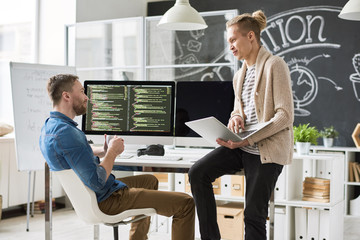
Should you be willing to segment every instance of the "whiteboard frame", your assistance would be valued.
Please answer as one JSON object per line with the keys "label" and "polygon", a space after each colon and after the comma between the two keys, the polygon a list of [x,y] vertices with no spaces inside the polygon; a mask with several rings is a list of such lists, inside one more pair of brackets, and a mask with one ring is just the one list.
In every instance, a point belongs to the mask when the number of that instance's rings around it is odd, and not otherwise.
{"label": "whiteboard frame", "polygon": [[[13,108],[15,140],[15,148],[18,171],[29,171],[44,170],[45,162],[39,147],[39,139],[42,127],[45,121],[40,122],[39,114],[46,114],[49,116],[51,109],[41,109],[40,104],[35,111],[31,113],[31,106],[25,105],[33,103],[30,101],[26,101],[26,88],[28,81],[32,80],[37,77],[36,81],[42,84],[46,92],[46,96],[38,96],[44,104],[46,106],[52,106],[51,102],[47,94],[46,87],[46,82],[51,76],[62,73],[71,74],[76,75],[76,68],[68,66],[38,64],[14,62],[10,62],[10,70]],[[26,126],[27,122],[31,122],[31,124],[35,129],[33,133]],[[23,75],[29,78],[25,79],[19,76]],[[34,89],[38,86],[33,82]],[[34,113],[40,111],[38,116]]]}

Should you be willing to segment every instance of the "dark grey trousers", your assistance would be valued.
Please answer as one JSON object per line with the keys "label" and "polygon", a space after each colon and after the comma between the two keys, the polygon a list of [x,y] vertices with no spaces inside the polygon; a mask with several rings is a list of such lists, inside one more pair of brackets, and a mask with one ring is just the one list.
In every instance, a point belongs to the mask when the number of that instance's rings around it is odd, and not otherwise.
{"label": "dark grey trousers", "polygon": [[199,220],[201,239],[206,240],[220,240],[220,235],[217,220],[216,204],[213,192],[212,183],[216,178],[226,174],[233,174],[244,169],[246,182],[245,209],[244,213],[245,231],[245,240],[266,240],[266,220],[268,213],[268,203],[278,177],[282,170],[283,166],[275,163],[262,164],[258,155],[250,154],[239,149],[230,149],[223,147],[219,147],[214,150],[196,162],[189,171],[189,180],[191,185],[191,189],[196,205]]}

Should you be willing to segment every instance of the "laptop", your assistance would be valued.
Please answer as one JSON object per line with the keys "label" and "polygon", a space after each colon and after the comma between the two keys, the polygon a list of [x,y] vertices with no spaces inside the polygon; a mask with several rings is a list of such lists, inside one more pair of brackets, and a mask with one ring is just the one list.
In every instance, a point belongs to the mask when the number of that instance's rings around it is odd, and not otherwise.
{"label": "laptop", "polygon": [[212,116],[210,117],[204,118],[192,121],[186,122],[185,124],[194,131],[213,145],[218,146],[216,139],[220,138],[226,141],[231,140],[235,142],[241,141],[251,136],[270,124],[272,121],[250,125],[245,126],[245,129],[240,131],[239,133],[234,133],[229,129],[221,122],[217,119]]}

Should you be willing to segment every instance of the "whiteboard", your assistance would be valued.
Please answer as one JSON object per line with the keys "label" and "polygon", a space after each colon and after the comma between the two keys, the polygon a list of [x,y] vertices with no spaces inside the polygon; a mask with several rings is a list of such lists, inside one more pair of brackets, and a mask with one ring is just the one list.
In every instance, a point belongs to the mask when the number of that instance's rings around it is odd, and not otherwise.
{"label": "whiteboard", "polygon": [[52,109],[52,104],[48,96],[46,87],[47,81],[50,77],[61,73],[72,74],[76,74],[76,70],[75,67],[35,64],[10,62],[10,68],[13,106],[15,137],[17,165],[19,171],[27,171],[40,170],[44,169],[44,165],[45,161],[39,147],[39,139],[42,127],[49,114]]}

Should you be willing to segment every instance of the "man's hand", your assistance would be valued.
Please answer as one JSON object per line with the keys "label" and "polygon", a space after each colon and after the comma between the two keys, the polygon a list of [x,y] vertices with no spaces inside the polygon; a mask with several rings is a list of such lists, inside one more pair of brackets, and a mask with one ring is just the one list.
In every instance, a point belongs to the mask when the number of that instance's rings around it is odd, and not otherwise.
{"label": "man's hand", "polygon": [[102,166],[105,170],[107,174],[107,179],[111,173],[116,157],[124,151],[124,141],[123,139],[118,137],[115,135],[109,142],[107,151],[105,156],[103,160],[101,161],[100,166]]}
{"label": "man's hand", "polygon": [[[116,136],[116,135],[109,141],[109,145],[106,144],[108,152],[109,151],[110,151],[117,156],[117,155],[121,154],[124,150],[124,140],[121,138]],[[105,150],[105,147],[104,148]]]}
{"label": "man's hand", "polygon": [[219,138],[215,141],[220,145],[226,147],[230,149],[236,149],[236,148],[248,146],[249,144],[248,140],[245,139],[245,140],[238,142],[234,142],[230,140],[226,141],[223,140]]}
{"label": "man's hand", "polygon": [[232,131],[235,133],[239,133],[239,132],[240,127],[243,131],[245,127],[244,120],[243,121],[242,117],[238,116],[235,116],[230,119],[227,127]]}

